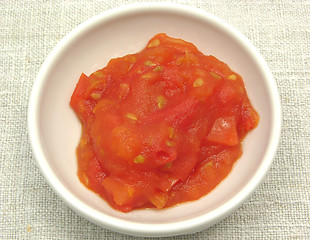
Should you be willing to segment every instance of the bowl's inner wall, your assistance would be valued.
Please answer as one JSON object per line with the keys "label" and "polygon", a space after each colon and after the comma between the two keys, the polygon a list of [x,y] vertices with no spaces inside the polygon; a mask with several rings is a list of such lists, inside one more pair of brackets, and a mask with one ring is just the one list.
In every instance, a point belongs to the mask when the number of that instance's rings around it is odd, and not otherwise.
{"label": "bowl's inner wall", "polygon": [[[163,223],[186,219],[204,214],[209,211],[215,209],[235,195],[242,189],[260,165],[264,155],[264,150],[269,142],[272,115],[270,103],[271,97],[267,92],[268,87],[264,79],[264,74],[257,66],[255,60],[246,47],[241,45],[232,35],[217,27],[214,22],[208,22],[203,19],[179,13],[149,11],[148,13],[142,13],[128,14],[119,19],[111,19],[107,22],[97,21],[95,25],[77,36],[70,45],[63,45],[63,52],[58,55],[55,62],[48,73],[41,97],[39,119],[42,142],[46,156],[51,168],[67,189],[82,201],[100,212],[130,221],[148,223]],[[241,75],[244,79],[248,95],[261,117],[258,128],[249,134],[244,141],[244,154],[237,162],[231,174],[211,193],[198,201],[184,204],[165,210],[139,210],[124,214],[110,208],[106,202],[84,187],[79,181],[76,174],[77,170],[77,162],[75,152],[80,136],[81,130],[80,124],[69,105],[70,98],[81,73],[89,74],[94,71],[105,66],[110,59],[139,51],[144,47],[149,39],[159,32],[164,32],[170,36],[184,39],[193,43],[205,54],[212,55],[225,62],[235,71]]]}

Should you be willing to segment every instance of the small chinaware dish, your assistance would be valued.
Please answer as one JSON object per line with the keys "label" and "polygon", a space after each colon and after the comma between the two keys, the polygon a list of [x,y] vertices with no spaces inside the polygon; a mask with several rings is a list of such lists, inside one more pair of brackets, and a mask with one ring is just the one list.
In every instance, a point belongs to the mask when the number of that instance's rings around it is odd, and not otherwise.
{"label": "small chinaware dish", "polygon": [[243,35],[231,26],[215,16],[193,7],[164,3],[149,3],[119,7],[100,14],[81,24],[61,40],[44,62],[35,80],[30,98],[28,112],[28,128],[31,145],[39,168],[51,187],[65,203],[79,215],[100,226],[121,233],[136,236],[159,237],[189,234],[208,228],[233,212],[253,193],[268,171],[275,155],[280,137],[281,123],[281,110],[279,94],[271,72],[262,56]]}

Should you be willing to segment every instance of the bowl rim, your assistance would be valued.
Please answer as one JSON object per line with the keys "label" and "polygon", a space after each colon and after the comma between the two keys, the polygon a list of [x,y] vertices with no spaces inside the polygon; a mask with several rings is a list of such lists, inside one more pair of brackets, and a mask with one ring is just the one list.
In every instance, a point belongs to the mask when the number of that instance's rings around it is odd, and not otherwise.
{"label": "bowl rim", "polygon": [[[92,222],[102,227],[118,232],[130,235],[150,237],[157,236],[168,236],[186,234],[196,232],[213,225],[237,208],[252,194],[264,177],[270,168],[277,150],[280,139],[282,120],[280,97],[278,91],[275,81],[269,68],[262,56],[248,39],[236,29],[221,19],[203,10],[191,6],[172,3],[137,3],[122,6],[108,10],[93,17],[79,25],[66,35],[56,46],[48,56],[42,65],[34,82],[31,93],[28,105],[28,133],[32,150],[38,166],[49,185],[66,204],[77,213]],[[81,201],[70,192],[60,181],[52,170],[44,153],[40,136],[39,127],[39,112],[42,94],[42,90],[46,82],[47,77],[55,64],[62,51],[66,49],[74,40],[93,28],[109,20],[119,18],[124,16],[142,12],[164,12],[178,13],[183,15],[192,17],[194,16],[219,28],[240,43],[255,60],[257,65],[264,76],[269,95],[271,99],[271,110],[272,114],[271,131],[267,148],[264,157],[257,170],[246,185],[230,199],[219,207],[203,215],[189,219],[169,223],[159,224],[153,224],[133,222],[120,219],[107,215],[88,206]]]}

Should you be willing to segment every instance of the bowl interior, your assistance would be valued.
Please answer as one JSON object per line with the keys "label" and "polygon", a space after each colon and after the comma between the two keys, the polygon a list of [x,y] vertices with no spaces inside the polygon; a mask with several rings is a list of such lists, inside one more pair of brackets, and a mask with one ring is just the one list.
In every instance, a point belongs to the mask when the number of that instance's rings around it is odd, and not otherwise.
{"label": "bowl interior", "polygon": [[[90,207],[97,215],[97,219],[103,218],[107,215],[135,223],[154,223],[158,224],[178,222],[207,214],[214,214],[222,204],[226,204],[240,194],[253,178],[255,174],[266,162],[266,148],[270,144],[273,115],[272,97],[264,69],[257,64],[257,60],[248,47],[239,42],[240,37],[229,31],[210,16],[195,15],[190,12],[157,8],[149,8],[145,11],[134,10],[100,16],[88,22],[72,33],[58,46],[57,50],[50,59],[44,73],[39,80],[43,81],[37,104],[39,138],[42,145],[45,158],[37,160],[45,163],[43,172],[53,172],[63,185],[74,197]],[[81,73],[89,74],[105,66],[111,58],[118,57],[142,50],[150,38],[161,31],[170,36],[180,38],[193,43],[205,54],[215,56],[226,63],[235,71],[243,77],[249,97],[261,117],[259,126],[246,137],[243,144],[243,156],[239,159],[230,175],[212,192],[198,201],[183,204],[164,210],[136,210],[125,214],[114,210],[102,199],[82,185],[77,177],[77,163],[75,151],[81,134],[81,126],[76,116],[69,105],[70,98]],[[51,185],[54,179],[49,179]],[[65,192],[61,197],[66,198]]]}

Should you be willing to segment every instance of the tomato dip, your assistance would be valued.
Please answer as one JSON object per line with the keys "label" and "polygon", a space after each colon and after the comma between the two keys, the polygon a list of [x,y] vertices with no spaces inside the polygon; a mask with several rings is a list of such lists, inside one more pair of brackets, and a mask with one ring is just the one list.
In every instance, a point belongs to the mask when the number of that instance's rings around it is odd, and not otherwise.
{"label": "tomato dip", "polygon": [[80,119],[82,126],[82,136],[77,148],[78,170],[78,177],[85,186],[102,197],[114,208],[123,212],[127,212],[133,209],[154,207],[161,209],[181,203],[198,199],[210,192],[228,175],[236,161],[242,154],[241,143],[246,134],[258,125],[259,117],[249,101],[242,78],[225,64],[213,56],[203,55],[192,43],[169,37],[162,33],[153,37],[141,52],[110,60],[107,66],[87,76],[82,74],[71,98],[70,104]]}

